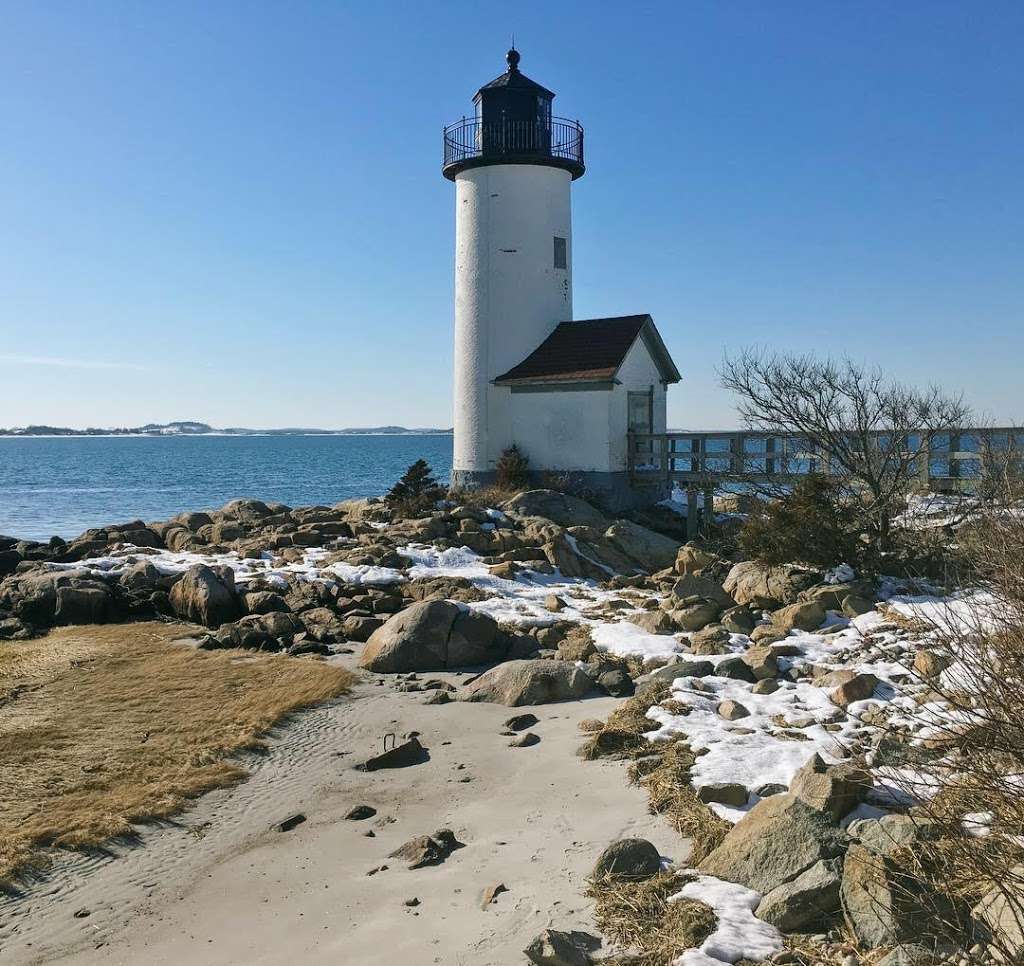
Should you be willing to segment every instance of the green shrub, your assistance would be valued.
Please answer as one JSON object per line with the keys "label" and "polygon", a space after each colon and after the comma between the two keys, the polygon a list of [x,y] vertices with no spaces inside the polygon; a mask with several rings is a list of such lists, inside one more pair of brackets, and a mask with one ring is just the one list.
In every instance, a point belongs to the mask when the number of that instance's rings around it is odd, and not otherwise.
{"label": "green shrub", "polygon": [[767,564],[777,564],[797,562],[823,567],[831,567],[844,562],[855,564],[862,562],[863,544],[856,526],[857,515],[854,507],[837,484],[822,475],[812,474],[799,480],[788,494],[764,505],[750,514],[738,538],[739,547],[746,556],[755,558]]}
{"label": "green shrub", "polygon": [[529,460],[515,444],[513,445],[503,451],[496,465],[496,478],[495,483],[498,488],[506,490],[520,490],[526,488],[529,483]]}
{"label": "green shrub", "polygon": [[425,460],[420,459],[412,464],[384,498],[385,502],[398,518],[419,516],[429,512],[443,495],[443,490],[434,478],[432,469]]}

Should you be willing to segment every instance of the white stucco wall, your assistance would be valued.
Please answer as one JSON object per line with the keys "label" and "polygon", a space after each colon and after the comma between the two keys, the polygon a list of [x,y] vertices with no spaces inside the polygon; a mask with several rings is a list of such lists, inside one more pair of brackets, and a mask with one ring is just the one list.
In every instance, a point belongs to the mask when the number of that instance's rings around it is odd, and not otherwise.
{"label": "white stucco wall", "polygon": [[532,468],[538,470],[563,470],[607,472],[609,468],[609,405],[613,392],[595,390],[591,391],[574,391],[515,393],[511,395],[512,438],[528,457]]}
{"label": "white stucco wall", "polygon": [[[570,173],[556,168],[532,165],[496,165],[471,169],[456,175],[455,355],[454,388],[454,469],[481,471],[492,470],[501,451],[511,444],[513,431],[509,391],[489,385],[494,378],[521,361],[543,341],[560,321],[572,319],[572,257]],[[566,238],[567,269],[554,269],[554,236]]]}
{"label": "white stucco wall", "polygon": [[532,467],[539,470],[560,470],[606,472],[621,472],[627,470],[628,392],[654,390],[653,432],[664,432],[666,427],[666,395],[657,367],[642,340],[638,340],[628,353],[618,373],[619,384],[610,390],[513,393],[509,396],[512,415],[512,438],[529,458]]}

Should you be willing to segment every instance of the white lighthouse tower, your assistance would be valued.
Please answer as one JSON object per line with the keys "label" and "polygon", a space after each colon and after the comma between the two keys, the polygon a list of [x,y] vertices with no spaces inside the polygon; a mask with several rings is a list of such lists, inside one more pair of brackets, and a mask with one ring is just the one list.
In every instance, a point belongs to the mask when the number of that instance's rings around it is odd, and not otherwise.
{"label": "white lighthouse tower", "polygon": [[628,432],[664,432],[665,385],[680,378],[648,314],[573,323],[571,183],[584,174],[583,129],[577,121],[552,116],[554,93],[520,73],[518,51],[507,51],[507,71],[475,93],[475,115],[445,127],[443,175],[456,184],[454,413],[453,486],[470,486],[491,483],[500,454],[515,443],[537,471],[567,471],[584,475],[589,486],[618,490],[618,503],[627,498],[626,449]]}
{"label": "white lighthouse tower", "polygon": [[519,72],[520,54],[514,49],[507,52],[507,71],[475,94],[476,114],[445,129],[444,175],[456,184],[454,482],[460,485],[488,482],[502,451],[513,443],[509,390],[491,385],[495,378],[526,358],[562,321],[572,319],[572,273],[571,182],[583,175],[583,130],[577,122],[552,117],[553,93]]}

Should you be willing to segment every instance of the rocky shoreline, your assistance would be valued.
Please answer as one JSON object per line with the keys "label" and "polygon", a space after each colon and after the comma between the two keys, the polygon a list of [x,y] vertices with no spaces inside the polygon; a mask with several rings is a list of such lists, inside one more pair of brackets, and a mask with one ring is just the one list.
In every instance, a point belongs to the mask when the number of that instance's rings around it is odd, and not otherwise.
{"label": "rocky shoreline", "polygon": [[[941,750],[950,738],[929,729],[930,681],[947,672],[953,660],[939,649],[921,615],[931,601],[915,583],[860,580],[847,567],[824,573],[793,565],[766,567],[753,561],[725,560],[697,544],[681,544],[675,520],[615,520],[574,497],[540,489],[521,493],[497,507],[446,504],[418,519],[396,520],[380,500],[301,508],[238,499],[211,513],[184,513],[162,523],[135,521],[41,544],[0,536],[0,646],[16,646],[53,626],[157,619],[190,621],[208,628],[198,646],[283,652],[304,660],[351,658],[372,680],[433,704],[486,702],[514,707],[570,702],[595,692],[623,700],[608,720],[584,723],[583,757],[628,761],[632,778],[693,848],[688,863],[677,867],[676,899],[705,903],[716,924],[681,961],[689,966],[741,959],[787,962],[958,962],[969,948],[980,956],[993,933],[1010,928],[992,901],[948,911],[961,941],[951,946],[949,922],[934,922],[937,899],[922,880],[909,889],[898,857],[928,839],[929,827],[905,793],[908,750]],[[540,964],[596,962],[592,942],[555,928],[527,947],[527,960]],[[620,877],[606,855],[595,866],[594,887]],[[617,962],[655,962],[641,946],[616,950]],[[649,863],[626,880],[654,879],[662,870]],[[528,748],[529,724],[509,737]],[[672,764],[673,786],[654,788]],[[469,668],[453,682],[446,674]]]}

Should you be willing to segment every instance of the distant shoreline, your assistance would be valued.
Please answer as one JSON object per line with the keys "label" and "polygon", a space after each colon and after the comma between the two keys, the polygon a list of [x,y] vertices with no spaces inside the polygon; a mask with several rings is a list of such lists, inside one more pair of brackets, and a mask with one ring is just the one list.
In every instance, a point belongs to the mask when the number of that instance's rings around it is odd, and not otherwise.
{"label": "distant shoreline", "polygon": [[409,428],[401,426],[387,426],[331,430],[327,429],[302,427],[275,429],[254,429],[235,427],[219,429],[204,423],[188,421],[179,421],[166,424],[148,424],[136,427],[76,429],[42,424],[0,429],[0,439],[11,438],[171,438],[212,436],[217,437],[284,437],[307,436],[415,436],[452,435],[453,429],[423,428]]}
{"label": "distant shoreline", "polygon": [[281,438],[320,437],[407,437],[430,436],[453,436],[452,430],[424,430],[398,433],[384,432],[358,432],[332,431],[301,433],[264,432],[238,433],[223,432],[170,434],[166,433],[62,433],[51,434],[0,433],[0,440],[11,439],[152,439],[212,438]]}

